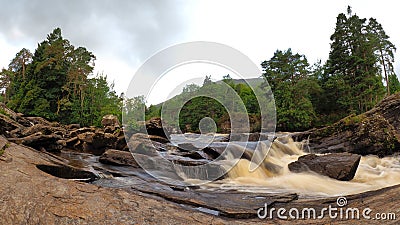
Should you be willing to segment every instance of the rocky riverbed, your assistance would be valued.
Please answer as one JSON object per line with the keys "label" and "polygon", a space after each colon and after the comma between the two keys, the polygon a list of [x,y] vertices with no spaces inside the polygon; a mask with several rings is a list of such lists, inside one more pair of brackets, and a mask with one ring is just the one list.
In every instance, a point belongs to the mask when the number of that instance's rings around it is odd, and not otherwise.
{"label": "rocky riverbed", "polygon": [[[128,139],[114,116],[106,116],[103,121],[103,128],[87,127],[82,128],[78,125],[62,125],[36,117],[26,117],[2,106],[7,115],[0,114],[0,192],[1,224],[197,224],[245,224],[267,222],[258,218],[257,212],[265,206],[285,209],[313,207],[317,212],[330,205],[337,206],[336,199],[344,194],[347,199],[347,207],[370,208],[375,213],[395,213],[399,217],[399,202],[400,178],[399,141],[399,120],[400,94],[385,99],[374,109],[362,115],[348,117],[329,127],[294,134],[295,142],[291,141],[290,134],[279,134],[271,138],[268,134],[252,134],[244,137],[251,141],[245,146],[239,141],[230,147],[228,156],[223,153],[228,141],[242,136],[217,136],[211,144],[204,148],[193,142],[169,142],[169,135],[164,135],[160,119],[153,119],[146,123],[148,134],[130,134]],[[326,217],[316,220],[284,220],[273,217],[270,222],[281,224],[303,223],[308,224],[334,223],[339,224],[374,224],[397,224],[398,220],[351,220]],[[185,173],[184,167],[200,166],[222,157],[221,161],[213,166],[212,171],[223,174],[217,181],[209,183],[200,182],[213,174],[204,175]],[[248,173],[250,162],[257,149],[271,146],[267,158],[257,170]],[[138,158],[155,171],[162,169],[162,175],[173,179],[173,183],[156,179],[144,171],[138,163]],[[160,162],[161,157],[174,163],[174,168]],[[232,170],[225,167],[235,162]],[[241,160],[232,161],[237,155]]]}

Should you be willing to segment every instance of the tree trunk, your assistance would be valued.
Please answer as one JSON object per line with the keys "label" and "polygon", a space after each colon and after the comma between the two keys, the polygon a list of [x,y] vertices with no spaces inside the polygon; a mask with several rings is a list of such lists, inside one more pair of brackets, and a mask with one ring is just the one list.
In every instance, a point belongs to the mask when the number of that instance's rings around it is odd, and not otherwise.
{"label": "tree trunk", "polygon": [[385,61],[383,55],[382,49],[378,49],[380,50],[381,57],[381,61],[384,71],[385,79],[386,83],[387,95],[390,95],[389,81],[386,68],[385,63]]}

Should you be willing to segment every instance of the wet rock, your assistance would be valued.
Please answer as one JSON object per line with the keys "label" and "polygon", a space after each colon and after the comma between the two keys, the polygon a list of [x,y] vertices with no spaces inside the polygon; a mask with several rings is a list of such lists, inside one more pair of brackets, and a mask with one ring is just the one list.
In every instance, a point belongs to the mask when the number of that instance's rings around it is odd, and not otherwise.
{"label": "wet rock", "polygon": [[26,129],[22,125],[13,120],[9,117],[5,115],[1,114],[0,115],[0,135],[3,135],[7,137],[14,137],[16,136],[11,134],[16,132],[12,132],[13,130],[17,130],[18,133],[19,132],[24,129]]}
{"label": "wet rock", "polygon": [[229,136],[229,141],[237,141],[244,142],[248,141],[251,142],[264,141],[269,139],[269,138],[268,134],[264,133],[254,132],[256,133],[231,133]]}
{"label": "wet rock", "polygon": [[149,140],[160,143],[167,143],[169,142],[168,139],[165,138],[160,136],[144,134],[145,133],[135,133],[129,138],[130,142],[132,140],[141,140],[141,141],[145,140]]}
{"label": "wet rock", "polygon": [[79,141],[78,137],[72,137],[74,138],[67,139],[65,142],[67,147],[69,148],[73,148]]}
{"label": "wet rock", "polygon": [[147,155],[153,156],[157,156],[159,155],[157,151],[167,151],[167,146],[164,144],[159,142],[153,141],[152,142],[153,137],[159,138],[158,136],[148,135],[140,133],[135,133],[137,134],[132,135],[128,143],[129,150],[133,153],[137,153]]}
{"label": "wet rock", "polygon": [[[233,218],[257,218],[257,210],[266,204],[270,207],[277,203],[289,203],[298,199],[297,194],[293,193],[270,194],[260,193],[250,193],[227,190],[217,190],[210,192],[205,192],[200,189],[196,190],[189,188],[183,189],[183,191],[174,191],[175,187],[172,187],[158,183],[141,182],[137,181],[138,185],[132,186],[132,189],[142,192],[162,197],[165,199],[182,204],[205,208],[215,212],[216,215]],[[254,224],[260,224],[260,220],[256,220]],[[246,224],[249,224],[249,221],[242,221]],[[137,180],[139,178],[131,178]],[[233,223],[231,222],[227,222],[228,224]]]}
{"label": "wet rock", "polygon": [[98,177],[92,172],[81,169],[80,169],[65,165],[37,165],[36,167],[42,171],[56,177],[66,179],[71,179],[84,181],[89,182],[98,179]]}
{"label": "wet rock", "polygon": [[148,134],[150,135],[154,135],[162,137],[169,139],[169,134],[164,132],[164,131],[162,123],[161,118],[157,117],[156,118],[152,118],[149,120],[145,122],[145,126]]}
{"label": "wet rock", "polygon": [[67,146],[72,146],[73,149],[87,153],[90,153],[96,155],[100,155],[104,153],[106,149],[114,149],[117,141],[117,137],[112,134],[108,133],[105,133],[101,131],[97,130],[96,132],[89,132],[78,134],[76,137],[68,139],[66,142]]}
{"label": "wet rock", "polygon": [[150,156],[158,156],[159,154],[154,146],[151,141],[141,141],[131,140],[133,141],[129,141],[128,145],[129,149],[132,153],[142,154]]}
{"label": "wet rock", "polygon": [[209,156],[209,155],[202,151],[193,151],[195,152],[190,152],[182,155],[183,157],[187,157],[193,159],[203,159],[212,160],[213,158]]}
{"label": "wet rock", "polygon": [[66,125],[65,128],[66,129],[68,130],[79,129],[81,128],[80,124],[68,124],[70,125]]}
{"label": "wet rock", "polygon": [[112,134],[118,130],[120,128],[118,127],[112,126],[108,126],[104,128],[104,132],[107,133],[112,133]]}
{"label": "wet rock", "polygon": [[26,145],[34,148],[38,150],[42,150],[43,149],[47,151],[54,152],[58,152],[64,147],[62,142],[58,142],[63,138],[59,135],[53,134],[49,134],[47,135],[39,132],[22,138],[9,138],[8,140],[16,143]]}
{"label": "wet rock", "polygon": [[191,143],[179,143],[181,144],[177,144],[179,145],[177,146],[180,151],[187,152],[196,151],[200,150],[200,149],[196,147]]}
{"label": "wet rock", "polygon": [[93,139],[95,135],[95,133],[93,132],[85,132],[87,133],[82,133],[77,135],[77,137],[80,141],[88,143],[91,143],[89,144],[93,143]]}
{"label": "wet rock", "polygon": [[101,124],[102,124],[104,128],[109,126],[111,127],[118,128],[120,127],[120,123],[117,116],[113,115],[105,115],[102,119]]}
{"label": "wet rock", "polygon": [[92,143],[95,149],[101,149],[114,148],[117,140],[117,137],[116,137],[112,134],[100,132],[97,132],[93,137]]}
{"label": "wet rock", "polygon": [[85,128],[81,128],[73,130],[70,133],[70,137],[75,137],[79,135],[80,134],[86,133],[89,132],[93,132],[93,134],[96,130],[96,128],[94,127],[83,127]]}
{"label": "wet rock", "polygon": [[106,164],[121,166],[132,166],[136,168],[139,168],[139,166],[135,160],[130,152],[122,151],[113,149],[109,149],[101,155],[99,159],[99,162]]}
{"label": "wet rock", "polygon": [[217,143],[212,143],[208,146],[201,150],[205,153],[210,157],[214,159],[215,159],[219,157],[223,154],[224,151],[228,152],[226,154],[229,152],[234,158],[241,158],[249,160],[251,160],[253,152],[246,150],[243,153],[243,148],[244,147],[233,144],[232,143],[228,145],[228,144],[221,142],[220,143],[216,142]]}
{"label": "wet rock", "polygon": [[[85,176],[68,176],[74,173],[66,172],[62,163],[52,154],[39,152],[12,143],[5,153],[12,161],[6,162],[0,160],[0,198],[2,213],[0,224],[122,224],[193,224],[197,223],[206,224],[221,224],[225,221],[220,218],[198,212],[186,210],[178,205],[161,199],[157,200],[149,196],[145,197],[136,193],[118,188],[102,188],[89,183],[79,182],[55,176],[60,171],[62,176],[67,175],[67,178],[89,178]],[[3,139],[0,135],[0,144]],[[39,165],[46,165],[45,167]]]}
{"label": "wet rock", "polygon": [[337,180],[348,181],[354,178],[356,172],[361,158],[361,156],[359,155],[347,153],[334,153],[326,155],[318,156],[314,154],[310,154],[302,156],[295,162],[290,163],[288,166],[290,171],[298,173],[303,172],[312,171],[322,175],[330,177]]}
{"label": "wet rock", "polygon": [[115,146],[115,149],[120,150],[129,151],[128,146],[127,148],[127,144],[125,136],[119,136],[117,139]]}
{"label": "wet rock", "polygon": [[[19,119],[18,118],[18,122],[22,124],[25,123],[30,124],[31,127],[32,126],[38,124],[46,125],[47,126],[58,127],[61,125],[57,122],[51,122],[41,117],[23,117]],[[29,126],[29,125],[27,126],[28,128]]]}
{"label": "wet rock", "polygon": [[66,130],[60,127],[55,127],[42,124],[36,124],[22,131],[21,134],[23,136],[27,136],[31,135],[35,133],[41,132],[43,134],[48,135],[54,133],[63,136],[65,136],[62,134],[66,133]]}

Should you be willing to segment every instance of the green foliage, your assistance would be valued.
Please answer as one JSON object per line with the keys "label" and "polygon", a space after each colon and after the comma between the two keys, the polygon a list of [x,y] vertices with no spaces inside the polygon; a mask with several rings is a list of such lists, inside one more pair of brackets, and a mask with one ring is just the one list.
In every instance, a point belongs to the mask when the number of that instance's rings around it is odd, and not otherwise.
{"label": "green foliage", "polygon": [[[222,104],[213,99],[202,96],[192,98],[192,99],[185,104],[180,112],[179,117],[179,123],[181,131],[199,132],[199,121],[205,117],[211,117],[214,121],[218,121],[224,114],[228,114]],[[220,130],[217,131],[220,132]]]}
{"label": "green foliage", "polygon": [[[183,92],[161,105],[155,106],[151,106],[146,109],[146,119],[156,116],[160,116],[162,107],[164,119],[169,122],[170,126],[179,128],[185,132],[200,132],[199,124],[200,120],[207,116],[213,119],[217,126],[217,132],[228,132],[230,125],[230,117],[228,114],[228,108],[234,116],[244,115],[249,118],[252,127],[252,131],[260,131],[261,127],[260,118],[260,110],[257,99],[252,89],[248,84],[240,83],[236,84],[234,80],[228,75],[220,82],[212,82],[210,75],[206,77],[201,87],[195,84],[190,84],[183,88]],[[216,97],[218,99],[214,99],[208,96]],[[243,108],[240,106],[243,102]],[[180,112],[178,116],[176,112]]]}
{"label": "green foliage", "polygon": [[[386,86],[386,95],[400,91],[400,83],[393,69],[395,46],[389,41],[389,37],[375,18],[366,19],[361,18],[352,12],[351,7],[348,7],[347,14],[340,13],[337,17],[335,30],[331,37],[331,48],[328,61],[324,64],[320,61],[310,66],[307,60],[306,56],[292,53],[291,48],[285,51],[277,50],[271,59],[262,63],[263,77],[268,81],[270,88],[264,85],[264,94],[268,95],[274,93],[277,116],[277,126],[278,130],[293,131],[304,130],[312,127],[328,125],[345,117],[341,122],[345,125],[352,125],[363,118],[346,115],[359,114],[370,109],[385,96],[385,87],[382,82],[384,78]],[[198,94],[207,93],[224,96],[227,101],[226,107],[235,108],[239,103],[233,97],[232,93],[222,93],[221,84],[211,82],[211,75],[206,77],[201,87],[193,84],[185,87],[182,94],[168,101],[168,111],[173,112],[177,110],[181,101],[185,103],[178,119],[171,119],[185,131],[198,131],[198,123],[201,118],[209,116],[215,120],[220,130],[224,124],[229,123],[229,117],[219,102]],[[260,120],[260,108],[253,90],[246,84],[238,84],[227,74],[223,78],[222,82],[233,88],[247,109],[247,115],[252,119],[252,123],[257,124]],[[146,119],[160,115],[161,106],[151,106],[147,111]],[[185,102],[185,98],[191,100]]]}
{"label": "green foliage", "polygon": [[290,48],[289,50],[283,51],[277,50],[271,60],[265,61],[261,64],[264,72],[263,75],[271,87],[274,95],[277,114],[277,128],[281,130],[289,131],[294,131],[307,129],[311,127],[312,123],[316,116],[312,102],[311,94],[318,91],[320,89],[318,84],[311,73],[307,59],[304,55],[297,54],[293,54]]}
{"label": "green foliage", "polygon": [[342,119],[341,122],[343,122],[345,126],[349,126],[360,123],[362,121],[365,119],[365,115],[361,114],[362,115],[359,115],[352,114]]}
{"label": "green foliage", "polygon": [[23,48],[10,63],[8,70],[3,70],[0,75],[2,87],[6,91],[5,99],[8,106],[14,110],[29,115],[43,117],[50,120],[56,120],[64,124],[73,123],[78,123],[84,126],[93,125],[100,126],[101,118],[106,114],[113,114],[121,117],[122,100],[116,94],[113,90],[113,85],[108,85],[106,76],[102,75],[98,75],[93,78],[89,78],[93,72],[95,56],[83,47],[76,47],[70,44],[69,40],[63,38],[61,34],[61,29],[57,28],[47,36],[47,39],[41,42],[33,54]]}
{"label": "green foliage", "polygon": [[400,83],[396,75],[397,74],[391,74],[388,76],[389,84],[389,89],[391,94],[396,93],[400,91]]}
{"label": "green foliage", "polygon": [[10,116],[4,109],[0,107],[0,114],[4,115],[8,117],[10,117]]}
{"label": "green foliage", "polygon": [[11,144],[7,143],[3,146],[4,147],[0,149],[0,156],[2,156],[5,152],[6,149],[10,147],[10,145]]}
{"label": "green foliage", "polygon": [[347,16],[342,13],[338,15],[335,31],[331,37],[331,49],[324,76],[322,79],[322,86],[325,92],[325,98],[331,107],[321,108],[321,113],[328,114],[334,112],[339,113],[343,116],[353,113],[359,114],[370,109],[379,101],[383,98],[385,92],[380,71],[384,71],[384,77],[389,74],[393,73],[392,68],[394,46],[388,39],[381,26],[376,20],[372,18],[368,21],[363,18],[359,18],[356,14],[352,15],[350,10]]}
{"label": "green foliage", "polygon": [[158,107],[154,105],[150,105],[147,109],[146,107],[146,112],[145,119],[148,120],[154,117],[161,117],[161,107]]}
{"label": "green foliage", "polygon": [[144,96],[136,96],[136,97],[124,99],[124,104],[122,113],[123,115],[123,121],[124,125],[127,129],[128,132],[141,132],[141,128],[143,128],[144,127],[139,124],[145,120],[145,114],[142,113],[146,111],[145,98]]}

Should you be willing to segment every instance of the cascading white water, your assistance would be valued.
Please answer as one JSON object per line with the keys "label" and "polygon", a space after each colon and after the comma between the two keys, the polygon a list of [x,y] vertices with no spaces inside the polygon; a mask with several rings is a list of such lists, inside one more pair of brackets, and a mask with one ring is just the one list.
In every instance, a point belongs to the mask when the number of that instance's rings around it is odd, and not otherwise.
{"label": "cascading white water", "polygon": [[302,155],[307,154],[302,149],[302,143],[296,143],[289,137],[281,137],[274,141],[267,156],[262,165],[252,172],[249,171],[249,166],[251,162],[245,159],[240,159],[236,165],[228,172],[228,178],[221,181],[214,182],[207,185],[208,188],[213,188],[236,189],[241,191],[258,192],[295,192],[305,196],[335,196],[359,193],[367,191],[374,190],[398,184],[400,184],[400,157],[391,157],[379,158],[375,156],[364,156],[362,157],[354,179],[350,181],[340,181],[311,172],[297,173],[290,172],[288,168],[288,164],[296,160]]}
{"label": "cascading white water", "polygon": [[[246,159],[237,159],[231,154],[226,154],[226,159],[220,162],[226,164],[226,168],[231,168],[228,173],[228,177],[224,179],[205,184],[202,188],[209,189],[231,189],[248,192],[258,192],[262,193],[281,192],[295,192],[303,196],[334,196],[354,194],[400,184],[400,156],[396,156],[381,158],[372,155],[368,156],[362,156],[355,177],[350,181],[341,181],[311,172],[297,173],[290,172],[287,165],[295,161],[301,156],[308,153],[303,151],[304,143],[294,142],[289,135],[281,135],[272,144],[267,155],[262,164],[253,171],[250,171],[250,161]],[[242,143],[231,143],[231,147],[236,151],[241,148],[241,152],[253,153],[255,148],[268,148],[269,146],[261,142],[257,143],[253,142],[245,148],[246,144]],[[204,183],[190,178],[189,183]],[[268,151],[268,149],[260,149],[263,151]],[[236,165],[231,169],[232,163]]]}

